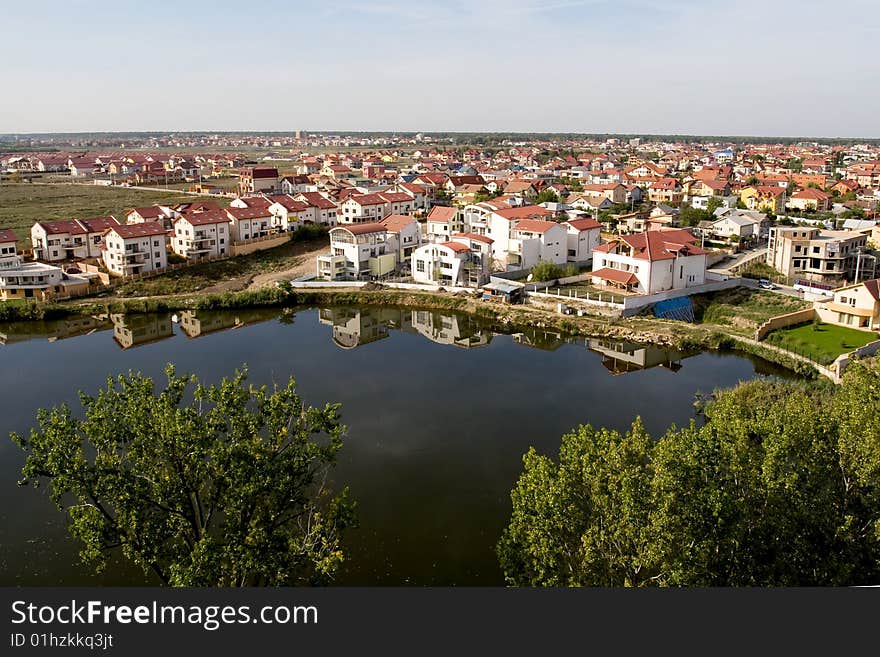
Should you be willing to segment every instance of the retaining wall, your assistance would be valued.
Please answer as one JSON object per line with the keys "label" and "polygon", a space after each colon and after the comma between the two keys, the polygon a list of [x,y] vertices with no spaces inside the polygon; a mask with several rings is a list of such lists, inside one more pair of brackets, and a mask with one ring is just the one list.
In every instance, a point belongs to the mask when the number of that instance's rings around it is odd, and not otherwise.
{"label": "retaining wall", "polygon": [[816,317],[816,311],[812,308],[802,310],[770,318],[761,325],[755,332],[755,340],[760,341],[768,334],[773,331],[778,329],[810,322]]}

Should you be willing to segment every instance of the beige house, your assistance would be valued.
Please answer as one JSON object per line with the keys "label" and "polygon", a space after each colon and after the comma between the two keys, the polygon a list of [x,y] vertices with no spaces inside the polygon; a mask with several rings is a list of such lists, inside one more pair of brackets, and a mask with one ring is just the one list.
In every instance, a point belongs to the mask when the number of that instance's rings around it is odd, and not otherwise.
{"label": "beige house", "polygon": [[826,323],[857,329],[876,331],[880,329],[880,279],[874,279],[835,290],[833,300],[827,301],[815,302],[814,307],[821,320]]}
{"label": "beige house", "polygon": [[231,255],[230,219],[224,211],[210,211],[183,215],[174,222],[174,234],[171,240],[172,251],[177,254],[194,262],[202,259],[209,258],[223,257]]}
{"label": "beige house", "polygon": [[827,231],[816,228],[800,227],[777,227],[770,227],[766,263],[786,276],[824,283],[833,283],[842,279],[851,279],[855,273],[858,251],[866,246],[867,238],[863,233],[840,231]]}

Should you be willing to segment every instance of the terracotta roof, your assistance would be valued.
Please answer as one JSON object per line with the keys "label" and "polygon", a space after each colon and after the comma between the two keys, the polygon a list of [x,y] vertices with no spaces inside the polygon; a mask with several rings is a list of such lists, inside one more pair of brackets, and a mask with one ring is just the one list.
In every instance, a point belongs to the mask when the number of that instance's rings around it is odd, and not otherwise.
{"label": "terracotta roof", "polygon": [[379,194],[368,194],[352,195],[348,200],[354,201],[360,205],[376,205],[383,204],[387,201]]}
{"label": "terracotta roof", "polygon": [[411,196],[402,192],[383,192],[378,195],[384,199],[388,202],[407,202],[412,200]]}
{"label": "terracotta roof", "polygon": [[677,253],[683,252],[687,256],[704,254],[707,252],[693,244],[697,238],[687,230],[680,229],[664,230],[660,229],[631,235],[621,236],[622,240],[634,249],[633,257],[652,261],[675,258]]}
{"label": "terracotta roof", "polygon": [[272,216],[270,212],[265,208],[244,208],[230,207],[225,210],[231,217],[237,220],[244,220],[260,218],[267,218]]}
{"label": "terracotta roof", "polygon": [[0,229],[0,243],[15,242],[17,241],[17,236],[12,230],[8,229]]}
{"label": "terracotta roof", "polygon": [[119,222],[113,216],[104,216],[78,220],[79,223],[90,233],[97,233],[102,232],[108,228],[114,227],[119,225]]}
{"label": "terracotta roof", "polygon": [[486,236],[473,233],[457,233],[452,235],[453,238],[457,237],[466,238],[475,241],[484,242],[482,243],[490,244],[494,243],[494,240]]}
{"label": "terracotta roof", "polygon": [[831,196],[819,190],[812,188],[807,188],[794,193],[790,198],[795,199],[801,199],[818,200],[823,201],[829,199]]}
{"label": "terracotta roof", "polygon": [[275,195],[266,197],[274,204],[277,203],[284,207],[284,208],[290,212],[298,212],[306,210],[310,207],[308,204],[302,201],[295,200],[292,195]]}
{"label": "terracotta roof", "polygon": [[37,225],[41,226],[47,234],[65,234],[78,235],[86,233],[86,229],[74,220],[61,220],[63,221],[45,222],[37,222]]}
{"label": "terracotta roof", "polygon": [[142,207],[136,207],[129,211],[129,215],[132,212],[137,212],[143,219],[156,219],[166,216],[164,211],[159,205],[152,205],[154,206]]}
{"label": "terracotta roof", "polygon": [[525,232],[544,233],[553,228],[560,225],[557,222],[529,219],[523,219],[516,224],[513,230],[517,232]]}
{"label": "terracotta roof", "polygon": [[229,223],[230,219],[228,215],[221,210],[214,210],[205,212],[184,214],[179,220],[184,220],[193,226],[200,225],[223,223]]}
{"label": "terracotta roof", "polygon": [[235,200],[244,202],[248,208],[254,208],[267,209],[273,202],[263,196],[249,196],[247,197],[241,197]]}
{"label": "terracotta roof", "polygon": [[319,209],[331,209],[337,207],[335,203],[322,195],[318,192],[303,192],[295,196],[301,198],[308,204]]}
{"label": "terracotta roof", "polygon": [[592,276],[627,285],[637,283],[638,279],[633,273],[609,268],[603,268],[590,272]]}
{"label": "terracotta roof", "polygon": [[417,219],[409,215],[391,214],[384,218],[380,223],[385,226],[389,232],[399,232],[404,228],[414,223],[417,223]]}
{"label": "terracotta roof", "polygon": [[873,280],[864,281],[863,284],[867,290],[873,297],[876,300],[880,301],[880,279],[871,279]]}
{"label": "terracotta roof", "polygon": [[565,221],[564,224],[567,224],[579,231],[601,228],[602,224],[594,219],[588,218],[583,219],[578,219]]}
{"label": "terracotta roof", "polygon": [[447,223],[453,219],[458,209],[454,207],[438,206],[434,206],[428,215],[427,221]]}
{"label": "terracotta roof", "polygon": [[466,245],[458,242],[449,241],[438,244],[438,246],[446,247],[452,250],[457,253],[461,253],[470,251],[470,248]]}
{"label": "terracotta roof", "polygon": [[107,231],[112,231],[124,239],[162,235],[166,234],[165,228],[157,223],[150,222],[146,223],[118,225],[110,228]]}
{"label": "terracotta roof", "polygon": [[383,233],[387,232],[387,228],[383,224],[377,223],[364,223],[362,224],[338,225],[330,230],[331,233],[336,230],[345,230],[354,235],[368,234],[373,233]]}
{"label": "terracotta roof", "polygon": [[506,219],[521,219],[533,217],[542,217],[552,215],[552,212],[540,206],[533,205],[527,206],[503,208],[494,211],[495,214]]}

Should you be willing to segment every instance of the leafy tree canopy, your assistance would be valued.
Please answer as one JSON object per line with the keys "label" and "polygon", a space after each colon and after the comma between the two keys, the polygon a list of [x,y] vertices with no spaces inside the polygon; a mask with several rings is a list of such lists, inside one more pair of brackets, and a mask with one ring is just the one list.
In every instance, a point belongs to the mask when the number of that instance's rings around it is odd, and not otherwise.
{"label": "leafy tree canopy", "polygon": [[107,386],[94,397],[80,393],[85,418],[76,417],[67,405],[37,412],[38,427],[25,436],[10,436],[27,454],[22,483],[49,484],[51,500],[69,515],[71,534],[82,542],[82,556],[102,568],[110,550],[121,549],[123,555],[166,584],[181,586],[285,585],[322,582],[332,577],[342,563],[341,532],[354,523],[353,506],[345,491],[333,496],[324,480],[343,442],[338,403],[318,408],[306,407],[296,392],[294,381],[270,391],[264,387],[245,386],[246,367],[216,385],[204,386],[193,376],[179,375],[168,365],[166,386],[156,393],[152,379],[133,373],[108,379]]}
{"label": "leafy tree canopy", "polygon": [[751,381],[717,394],[705,407],[705,424],[671,429],[655,442],[637,419],[627,433],[582,426],[563,437],[557,461],[530,450],[524,457],[524,469],[511,495],[514,510],[497,548],[506,579],[512,585],[614,586],[673,585],[677,586],[844,585],[880,583],[880,423],[876,410],[880,405],[880,366],[858,362],[850,366],[839,389],[773,381]]}

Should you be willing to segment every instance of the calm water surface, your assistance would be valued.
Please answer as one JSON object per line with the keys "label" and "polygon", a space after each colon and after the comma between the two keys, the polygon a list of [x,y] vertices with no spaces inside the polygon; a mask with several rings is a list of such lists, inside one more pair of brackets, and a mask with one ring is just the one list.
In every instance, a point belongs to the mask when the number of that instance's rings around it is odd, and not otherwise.
{"label": "calm water surface", "polygon": [[169,362],[212,383],[247,362],[252,383],[284,383],[293,375],[300,393],[311,404],[340,401],[348,438],[334,475],[339,485],[348,485],[359,506],[360,526],[346,539],[350,559],[338,582],[350,585],[497,585],[503,583],[493,550],[510,510],[509,493],[520,471],[522,454],[532,445],[541,453],[556,454],[561,434],[582,423],[625,429],[637,415],[654,434],[693,418],[694,394],[765,375],[787,376],[786,372],[760,359],[710,352],[690,356],[658,349],[584,339],[566,341],[551,333],[496,335],[466,317],[411,310],[336,308],[283,313],[256,311],[156,316],[48,324],[0,325],[0,412],[0,585],[141,584],[149,580],[126,563],[115,562],[100,576],[78,562],[76,543],[66,534],[65,517],[50,504],[44,492],[17,486],[23,455],[6,437],[9,431],[28,432],[38,408],[67,402],[79,409],[77,389],[93,393],[111,376],[133,369],[163,381],[163,366]]}

